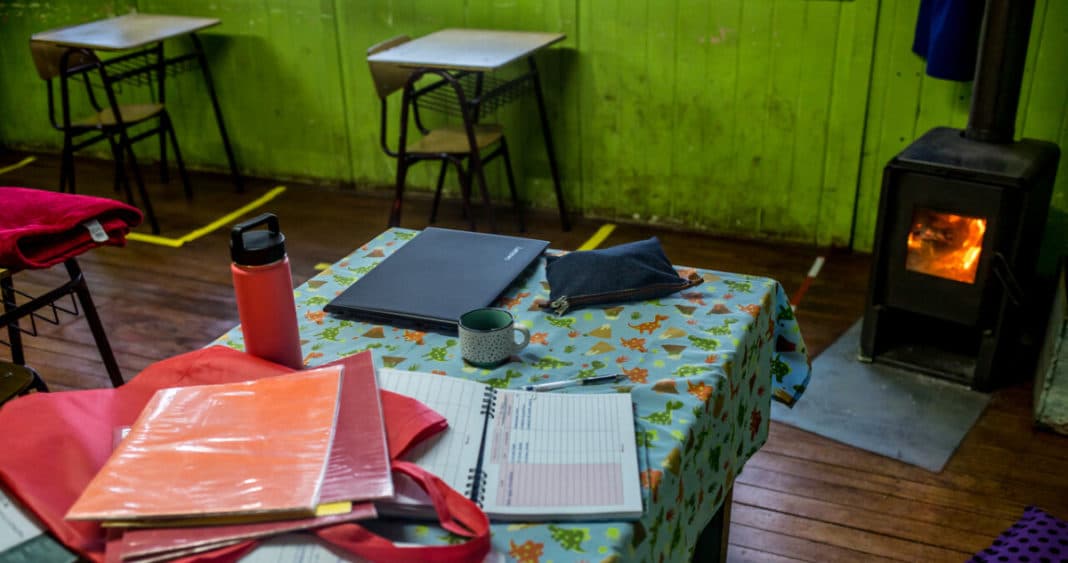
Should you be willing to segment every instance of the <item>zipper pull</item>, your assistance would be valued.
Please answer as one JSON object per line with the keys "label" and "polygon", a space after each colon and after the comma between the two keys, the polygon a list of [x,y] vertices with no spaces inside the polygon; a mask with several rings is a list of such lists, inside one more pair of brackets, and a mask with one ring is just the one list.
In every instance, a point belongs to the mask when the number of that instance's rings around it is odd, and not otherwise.
{"label": "zipper pull", "polygon": [[563,296],[549,303],[549,307],[553,309],[553,310],[557,316],[562,316],[568,309],[570,305],[569,304],[567,296]]}

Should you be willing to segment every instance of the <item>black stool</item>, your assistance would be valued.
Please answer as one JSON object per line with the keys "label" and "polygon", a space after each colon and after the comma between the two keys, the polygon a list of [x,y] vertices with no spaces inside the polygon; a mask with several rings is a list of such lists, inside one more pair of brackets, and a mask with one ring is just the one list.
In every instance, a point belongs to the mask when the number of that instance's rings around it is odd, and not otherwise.
{"label": "black stool", "polygon": [[47,387],[36,371],[29,367],[12,363],[4,360],[0,360],[0,405],[17,396],[22,395],[32,390],[47,392]]}

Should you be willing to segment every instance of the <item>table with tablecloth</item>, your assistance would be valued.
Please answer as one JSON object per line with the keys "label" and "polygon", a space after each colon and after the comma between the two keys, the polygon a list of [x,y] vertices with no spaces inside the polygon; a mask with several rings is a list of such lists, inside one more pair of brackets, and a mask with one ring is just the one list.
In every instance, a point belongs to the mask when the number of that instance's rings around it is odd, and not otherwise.
{"label": "table with tablecloth", "polygon": [[[492,526],[494,550],[515,561],[620,560],[664,561],[688,559],[698,537],[720,507],[742,465],[767,441],[772,397],[790,405],[804,390],[811,373],[805,345],[783,288],[774,279],[677,266],[680,275],[699,274],[705,282],[683,292],[650,301],[610,304],[572,311],[558,317],[536,306],[549,297],[544,258],[539,258],[529,275],[514,282],[495,304],[510,311],[531,333],[530,345],[501,367],[491,370],[470,367],[461,360],[458,337],[336,318],[322,311],[330,300],[419,232],[394,227],[365,244],[295,290],[305,364],[311,367],[371,349],[377,366],[436,373],[482,382],[498,388],[516,388],[533,383],[617,373],[627,375],[619,384],[576,387],[567,392],[630,392],[634,405],[644,512],[639,522],[567,522],[528,524],[499,523]],[[447,543],[459,539],[431,525],[408,523],[383,526],[400,539],[422,543]],[[242,349],[240,327],[222,336],[217,342]]]}

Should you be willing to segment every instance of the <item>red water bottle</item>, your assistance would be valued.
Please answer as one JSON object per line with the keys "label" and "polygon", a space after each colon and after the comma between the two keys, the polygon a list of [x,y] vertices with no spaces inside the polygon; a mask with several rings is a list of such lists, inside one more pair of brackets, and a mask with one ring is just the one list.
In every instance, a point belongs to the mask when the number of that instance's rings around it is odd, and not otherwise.
{"label": "red water bottle", "polygon": [[[231,269],[246,353],[296,369],[301,369],[303,364],[290,267],[285,248],[285,237],[280,231],[277,217],[271,213],[266,213],[233,227],[230,242],[232,262]],[[267,230],[252,230],[266,224]]]}

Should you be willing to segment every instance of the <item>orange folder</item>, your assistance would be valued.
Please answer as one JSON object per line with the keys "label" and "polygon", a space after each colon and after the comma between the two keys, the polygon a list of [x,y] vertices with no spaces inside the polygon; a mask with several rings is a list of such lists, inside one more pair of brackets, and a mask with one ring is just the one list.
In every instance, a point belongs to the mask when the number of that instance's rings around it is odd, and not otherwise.
{"label": "orange folder", "polygon": [[67,520],[130,520],[280,513],[313,514],[318,503],[332,444],[343,368],[334,366],[246,382],[163,389],[155,393],[122,442],[67,513]]}

